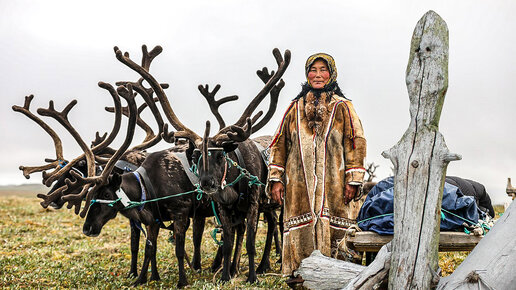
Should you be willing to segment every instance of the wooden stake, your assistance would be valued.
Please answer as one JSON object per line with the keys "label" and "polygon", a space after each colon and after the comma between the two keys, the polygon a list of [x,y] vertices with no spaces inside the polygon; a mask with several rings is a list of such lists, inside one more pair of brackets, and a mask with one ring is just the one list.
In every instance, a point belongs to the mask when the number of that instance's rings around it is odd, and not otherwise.
{"label": "wooden stake", "polygon": [[411,123],[401,139],[394,147],[382,153],[385,158],[389,158],[394,165],[395,172],[394,187],[394,237],[392,243],[392,253],[389,276],[389,289],[429,289],[438,267],[438,251],[441,201],[447,164],[451,161],[461,159],[460,155],[449,153],[443,137],[438,130],[438,126],[448,82],[448,32],[447,25],[437,13],[429,11],[417,23],[412,38],[409,61],[406,72],[406,82],[409,94]]}

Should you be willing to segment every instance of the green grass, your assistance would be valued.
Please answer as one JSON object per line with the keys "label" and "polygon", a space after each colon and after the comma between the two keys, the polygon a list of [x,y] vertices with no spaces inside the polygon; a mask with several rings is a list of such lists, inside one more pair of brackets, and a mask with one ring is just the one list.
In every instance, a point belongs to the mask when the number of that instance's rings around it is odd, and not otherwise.
{"label": "green grass", "polygon": [[[91,238],[82,234],[82,219],[66,209],[56,210],[41,208],[37,199],[5,196],[0,200],[0,263],[0,288],[46,288],[50,287],[65,288],[98,288],[113,289],[130,287],[135,279],[127,277],[130,265],[129,223],[127,219],[120,215],[106,225],[99,237]],[[202,266],[204,270],[200,273],[193,272],[189,267],[185,266],[190,287],[196,289],[288,288],[283,278],[276,274],[259,275],[259,282],[254,284],[245,283],[248,261],[244,247],[241,262],[241,273],[232,281],[224,284],[219,282],[220,272],[216,278],[216,283],[212,283],[214,274],[208,271],[216,251],[216,247],[208,232],[214,227],[208,222],[203,236],[202,257]],[[156,288],[174,288],[178,281],[177,262],[174,252],[174,245],[168,242],[169,232],[162,230],[159,237],[157,259],[161,280],[146,283],[145,287]],[[257,249],[259,262],[265,241],[265,227],[261,224],[258,232]],[[186,237],[186,250],[191,258],[193,251],[191,228]],[[278,259],[272,252],[271,263],[274,273],[280,273],[278,264],[272,262]],[[139,267],[143,260],[144,237],[140,244]]]}

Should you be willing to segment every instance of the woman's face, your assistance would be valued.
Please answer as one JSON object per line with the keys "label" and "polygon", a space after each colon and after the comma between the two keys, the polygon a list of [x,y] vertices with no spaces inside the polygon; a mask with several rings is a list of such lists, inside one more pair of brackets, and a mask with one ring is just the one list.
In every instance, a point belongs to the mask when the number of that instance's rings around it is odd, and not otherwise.
{"label": "woman's face", "polygon": [[328,81],[330,77],[330,73],[325,61],[318,59],[312,65],[308,73],[308,78],[309,82],[314,89],[321,89],[325,86]]}

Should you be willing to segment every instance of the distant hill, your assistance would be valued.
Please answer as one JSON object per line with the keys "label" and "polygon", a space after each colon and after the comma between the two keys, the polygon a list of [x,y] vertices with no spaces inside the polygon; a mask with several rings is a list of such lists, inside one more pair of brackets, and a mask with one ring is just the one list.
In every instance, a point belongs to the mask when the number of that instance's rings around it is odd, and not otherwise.
{"label": "distant hill", "polygon": [[0,196],[9,196],[28,197],[32,197],[36,198],[36,194],[40,193],[44,193],[48,192],[49,188],[48,188],[42,184],[23,184],[21,185],[6,185],[0,186]]}

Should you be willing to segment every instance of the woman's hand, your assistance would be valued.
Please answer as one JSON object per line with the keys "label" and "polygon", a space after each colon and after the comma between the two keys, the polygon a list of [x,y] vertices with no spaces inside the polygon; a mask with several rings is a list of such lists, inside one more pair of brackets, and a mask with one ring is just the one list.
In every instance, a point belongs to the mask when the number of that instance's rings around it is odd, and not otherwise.
{"label": "woman's hand", "polygon": [[280,182],[274,182],[272,185],[271,191],[271,195],[274,201],[275,201],[281,205],[282,205],[282,202],[284,194],[284,185]]}
{"label": "woman's hand", "polygon": [[358,191],[358,187],[359,186],[355,185],[346,184],[345,187],[345,200],[344,198],[345,204],[347,204],[356,197],[356,195]]}

